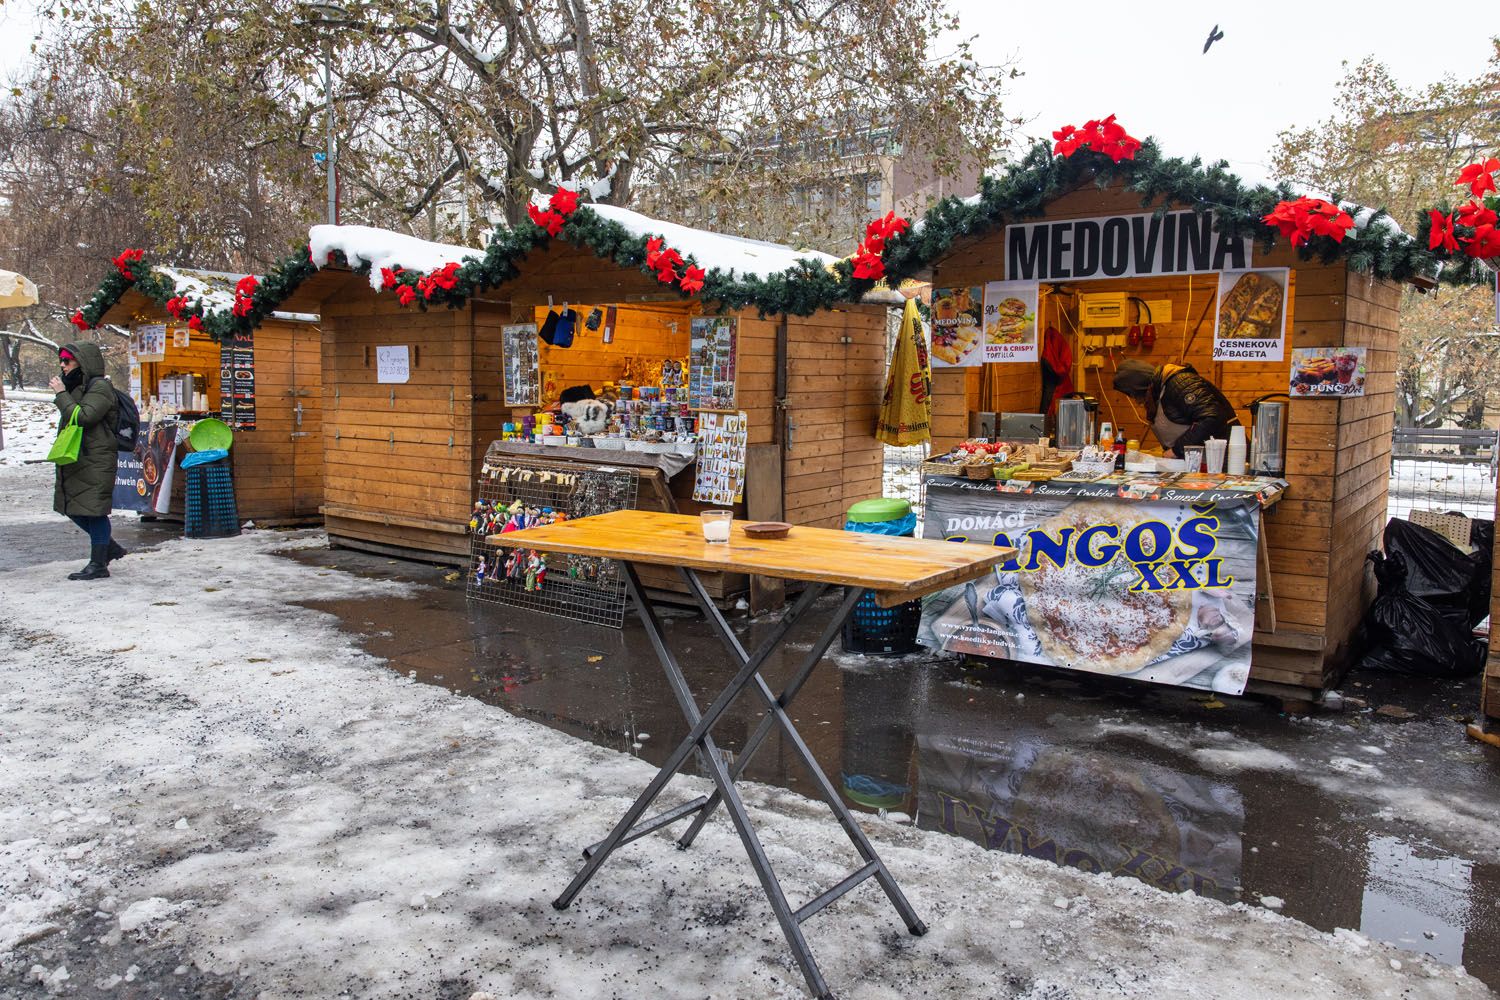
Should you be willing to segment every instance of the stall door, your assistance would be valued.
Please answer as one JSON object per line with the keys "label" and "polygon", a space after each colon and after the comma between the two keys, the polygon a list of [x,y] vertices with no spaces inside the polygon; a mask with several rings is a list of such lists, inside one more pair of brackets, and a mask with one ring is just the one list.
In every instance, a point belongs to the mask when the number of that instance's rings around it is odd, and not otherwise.
{"label": "stall door", "polygon": [[290,397],[292,424],[293,513],[296,518],[318,518],[323,500],[324,446],[322,437],[321,332],[317,325],[300,323],[292,328],[292,373]]}

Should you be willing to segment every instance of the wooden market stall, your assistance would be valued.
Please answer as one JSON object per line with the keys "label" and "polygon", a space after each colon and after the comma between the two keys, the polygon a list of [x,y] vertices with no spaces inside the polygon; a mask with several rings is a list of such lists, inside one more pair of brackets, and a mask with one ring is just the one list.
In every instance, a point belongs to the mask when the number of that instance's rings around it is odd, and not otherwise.
{"label": "wooden market stall", "polygon": [[[1500,619],[1500,533],[1497,533],[1494,557],[1492,563],[1491,612],[1490,616],[1488,653],[1482,677],[1481,712],[1490,722],[1489,728],[1494,729],[1500,723],[1493,720],[1500,720],[1500,628],[1496,627]],[[1500,510],[1500,495],[1497,495],[1497,510]]]}
{"label": "wooden market stall", "polygon": [[[1037,333],[1053,328],[1072,355],[1069,373],[1075,389],[1099,400],[1098,420],[1113,422],[1118,437],[1152,442],[1143,414],[1109,384],[1115,369],[1124,358],[1192,366],[1224,390],[1246,428],[1252,425],[1249,403],[1264,395],[1288,393],[1293,348],[1363,348],[1365,393],[1351,398],[1296,398],[1289,403],[1283,496],[1265,510],[1249,688],[1299,702],[1327,688],[1345,666],[1353,634],[1374,590],[1363,556],[1381,543],[1391,448],[1400,285],[1348,269],[1343,261],[1303,260],[1283,241],[1270,250],[1256,242],[1252,259],[1225,253],[1202,217],[1173,201],[1165,217],[1145,215],[1164,205],[1162,198],[1147,202],[1118,180],[1102,188],[1089,177],[1007,224],[1002,220],[958,240],[930,266],[936,295],[1004,280],[1038,279]],[[1042,409],[1042,366],[1038,363],[943,367],[936,349],[933,388],[933,453],[938,454],[970,436],[973,414],[987,412],[1037,413]],[[1285,356],[1267,361],[1213,360],[1220,272],[1245,268],[1290,268],[1285,295]],[[1115,273],[1123,272],[1128,239],[1176,240],[1177,254],[1167,249],[1155,274],[1106,278],[1111,228],[1121,239]],[[1128,343],[1128,326],[1155,324],[1155,344]],[[1098,309],[1118,309],[1118,319],[1098,322]],[[1020,224],[1037,227],[1008,242]],[[1143,218],[1139,233],[1131,217]]]}
{"label": "wooden market stall", "polygon": [[[183,295],[207,313],[229,311],[242,275],[158,266],[150,270],[151,281],[130,284],[100,313],[97,321],[133,330],[131,382],[144,416],[170,414],[189,420],[208,416],[221,417],[236,430],[230,457],[239,518],[265,526],[307,523],[318,520],[323,490],[321,337],[315,316],[279,313],[265,317],[253,335],[233,344],[220,344],[202,329],[194,329],[167,310],[166,301]],[[136,356],[141,331],[155,327],[157,351],[142,360]],[[237,387],[226,406],[224,380]]]}
{"label": "wooden market stall", "polygon": [[[502,278],[466,297],[460,308],[403,306],[392,292],[377,293],[368,274],[330,264],[300,284],[279,307],[319,312],[323,331],[325,491],[323,514],[333,544],[444,562],[464,561],[477,480],[492,444],[514,437],[568,386],[588,386],[597,393],[636,393],[634,401],[616,406],[612,428],[632,416],[618,411],[663,398],[663,362],[690,362],[695,322],[721,316],[733,324],[734,346],[715,409],[745,415],[746,437],[743,499],[733,505],[740,515],[818,526],[840,526],[847,505],[880,493],[883,452],[872,433],[883,387],[887,310],[883,304],[846,303],[805,316],[763,315],[755,303],[731,310],[665,286],[646,270],[617,263],[586,243],[560,238],[542,242],[515,262]],[[314,260],[336,250],[334,259],[366,265],[379,285],[382,271],[428,272],[482,252],[427,243],[360,227],[316,227],[313,232]],[[601,206],[595,210],[637,234],[662,234],[710,268],[720,245],[762,256],[778,272],[806,254],[699,232]],[[511,452],[561,454],[580,465],[643,453],[608,450],[620,442],[596,438],[597,448],[549,448],[538,430],[534,444],[505,440]],[[643,501],[689,513],[709,504],[694,501],[694,470],[691,466],[659,487],[642,489]],[[550,312],[575,311],[579,321],[571,347],[552,346],[536,338]],[[678,399],[683,414],[701,415],[686,406],[686,375]],[[669,420],[666,436],[693,424]],[[721,580],[717,588],[730,592],[743,581]],[[399,372],[381,368],[394,356]]]}

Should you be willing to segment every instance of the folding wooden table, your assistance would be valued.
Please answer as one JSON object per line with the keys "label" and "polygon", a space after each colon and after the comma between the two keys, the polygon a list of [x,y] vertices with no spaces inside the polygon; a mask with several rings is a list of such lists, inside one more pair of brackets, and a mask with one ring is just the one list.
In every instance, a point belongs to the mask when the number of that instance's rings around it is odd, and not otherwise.
{"label": "folding wooden table", "polygon": [[[586,863],[553,905],[564,910],[618,847],[685,818],[694,820],[677,842],[685,850],[721,803],[725,806],[813,996],[832,997],[802,934],[801,923],[871,877],[876,879],[913,936],[927,930],[801,737],[786,710],[868,589],[882,606],[892,606],[973,579],[1015,555],[1015,549],[799,527],[783,539],[761,540],[743,534],[744,522],[733,522],[729,544],[706,543],[698,517],[637,510],[622,510],[490,537],[493,545],[622,560],[628,589],[690,730],[653,779],[605,839],[584,849]],[[836,885],[795,910],[786,899],[734,784],[774,726],[806,768],[820,794],[865,863]],[[634,567],[639,563],[677,569],[739,670],[701,714]],[[744,573],[807,582],[802,594],[753,653],[745,650],[707,594],[697,575],[699,570]],[[829,586],[848,587],[840,606],[778,696],[763,679],[759,670]],[[710,735],[728,707],[748,687],[767,706],[767,713],[730,766]],[[715,791],[643,821],[642,816],[696,749],[713,780]]]}

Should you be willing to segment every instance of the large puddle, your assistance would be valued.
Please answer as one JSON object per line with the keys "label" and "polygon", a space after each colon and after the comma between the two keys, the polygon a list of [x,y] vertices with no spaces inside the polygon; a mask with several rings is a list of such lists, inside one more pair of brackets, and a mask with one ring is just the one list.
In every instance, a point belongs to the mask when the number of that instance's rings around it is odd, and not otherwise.
{"label": "large puddle", "polygon": [[[1500,867],[1489,853],[1444,836],[1442,815],[1406,816],[1402,801],[1427,802],[1421,792],[1437,786],[1480,803],[1500,803],[1500,753],[1463,742],[1459,725],[1444,715],[1470,693],[1419,692],[1387,680],[1362,693],[1377,701],[1404,697],[1418,718],[1401,724],[1366,714],[1308,721],[1289,720],[1263,704],[1231,700],[1227,707],[1180,692],[960,665],[914,657],[895,661],[840,655],[817,670],[792,708],[801,732],[851,807],[880,812],[1000,850],[1234,902],[1267,905],[1325,931],[1345,927],[1466,968],[1493,987],[1500,986]],[[659,763],[688,731],[640,628],[609,630],[466,600],[452,581],[410,598],[318,603],[395,670],[488,702],[566,732]],[[702,705],[733,673],[703,622],[685,614],[669,617],[668,634]],[[790,788],[811,788],[794,757],[773,739],[756,755],[746,777]],[[436,572],[347,553],[313,552],[300,559],[433,580]],[[722,748],[737,752],[760,716],[745,697],[714,733]],[[1368,779],[1382,794],[1350,794],[1322,778]],[[772,686],[791,672],[797,634],[788,652],[766,671]],[[739,623],[747,647],[764,626]]]}

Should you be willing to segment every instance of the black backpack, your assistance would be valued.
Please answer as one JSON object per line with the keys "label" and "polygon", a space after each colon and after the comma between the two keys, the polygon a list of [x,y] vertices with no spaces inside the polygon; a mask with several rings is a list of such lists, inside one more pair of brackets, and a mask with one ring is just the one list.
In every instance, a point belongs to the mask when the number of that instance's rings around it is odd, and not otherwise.
{"label": "black backpack", "polygon": [[[140,420],[139,411],[133,397],[110,384],[116,399],[116,419],[114,430],[118,451],[131,452],[135,450],[140,434]],[[89,381],[90,388],[93,382],[105,377],[100,375]]]}

